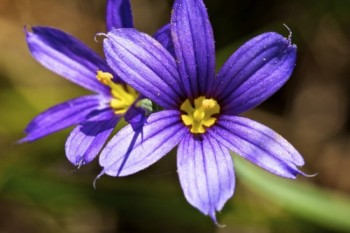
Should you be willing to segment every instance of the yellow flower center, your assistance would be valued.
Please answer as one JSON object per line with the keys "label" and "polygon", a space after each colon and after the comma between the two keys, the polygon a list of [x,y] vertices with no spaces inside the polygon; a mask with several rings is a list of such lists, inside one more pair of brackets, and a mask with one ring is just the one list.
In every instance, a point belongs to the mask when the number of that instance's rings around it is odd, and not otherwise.
{"label": "yellow flower center", "polygon": [[201,134],[205,132],[207,128],[212,126],[216,122],[217,118],[212,116],[220,112],[220,106],[215,99],[207,99],[203,96],[202,96],[194,100],[194,108],[188,99],[181,105],[180,109],[187,114],[181,114],[182,122],[187,126],[191,126],[190,132],[195,133]]}
{"label": "yellow flower center", "polygon": [[99,71],[97,71],[97,76],[96,76],[99,81],[105,85],[110,87],[111,89],[111,93],[113,97],[110,103],[111,108],[115,111],[113,112],[118,115],[126,113],[126,112],[129,108],[135,101],[138,97],[139,95],[134,89],[127,85],[118,84],[113,82],[113,75],[107,72]]}

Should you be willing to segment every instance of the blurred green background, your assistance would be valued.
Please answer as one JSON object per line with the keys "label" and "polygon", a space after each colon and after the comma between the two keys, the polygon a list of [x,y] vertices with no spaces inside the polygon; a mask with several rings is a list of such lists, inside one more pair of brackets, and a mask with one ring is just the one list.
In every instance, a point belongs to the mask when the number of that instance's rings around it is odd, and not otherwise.
{"label": "blurred green background", "polygon": [[[263,0],[206,0],[215,35],[219,65],[242,43],[261,32],[276,31],[288,37],[288,31],[282,24],[287,24],[293,32],[293,42],[298,45],[298,57],[296,69],[291,79],[280,91],[259,107],[246,115],[267,125],[286,137],[304,156],[307,164],[302,168],[306,173],[318,175],[310,178],[299,177],[295,182],[272,176],[234,155],[237,174],[236,193],[218,216],[219,222],[227,226],[219,229],[210,220],[188,204],[183,196],[177,177],[175,153],[171,154],[149,168],[133,176],[122,178],[103,177],[97,181],[97,189],[93,189],[92,182],[100,170],[97,161],[78,169],[69,164],[64,155],[64,143],[70,129],[52,135],[33,143],[19,145],[14,142],[24,136],[23,129],[33,117],[48,107],[85,93],[82,89],[55,75],[38,64],[30,55],[26,46],[23,30],[24,25],[44,25],[59,28],[76,36],[101,54],[101,43],[97,43],[92,39],[96,33],[105,31],[104,25],[105,1],[95,0],[0,0],[0,154],[0,233],[37,232],[99,233],[120,232],[124,233],[151,232],[249,233],[350,232],[350,119],[349,115],[350,61],[350,1],[346,0]],[[136,26],[139,30],[151,33],[168,21],[172,2],[163,0],[131,0]]]}

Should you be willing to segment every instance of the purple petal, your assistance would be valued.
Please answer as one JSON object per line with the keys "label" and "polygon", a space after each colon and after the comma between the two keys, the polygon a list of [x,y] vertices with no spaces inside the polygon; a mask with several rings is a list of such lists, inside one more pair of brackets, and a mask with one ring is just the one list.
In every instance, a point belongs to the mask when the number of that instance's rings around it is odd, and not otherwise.
{"label": "purple petal", "polygon": [[171,36],[171,30],[170,24],[168,24],[164,26],[155,33],[154,38],[158,41],[174,56],[175,56],[174,45]]}
{"label": "purple petal", "polygon": [[96,71],[101,70],[110,73],[110,69],[104,60],[93,51],[77,39],[66,33],[57,29],[46,27],[32,27],[32,32],[26,31],[27,43],[32,56],[40,63],[48,69],[65,78],[91,91],[102,93],[109,93],[109,89],[98,81],[96,77]]}
{"label": "purple petal", "polygon": [[87,116],[93,112],[93,111],[98,109],[101,104],[101,96],[97,95],[91,96],[85,96],[74,99],[57,105],[50,108],[43,112],[32,120],[28,125],[25,130],[28,135],[24,138],[19,141],[21,142],[26,142],[33,141],[45,136],[68,127],[78,124],[86,120]]}
{"label": "purple petal", "polygon": [[132,106],[131,106],[124,116],[125,121],[129,123],[134,130],[135,131],[139,129],[141,126],[142,128],[147,118],[146,117],[146,113],[144,109],[138,107]]}
{"label": "purple petal", "polygon": [[228,150],[217,142],[215,139],[207,135],[203,135],[203,139],[194,138],[192,134],[188,134],[180,143],[177,155],[177,165],[180,182],[186,198],[190,204],[197,208],[203,213],[210,216],[217,223],[215,215],[216,211],[220,211],[223,207],[225,203],[234,194],[235,180],[233,162]]}
{"label": "purple petal", "polygon": [[114,29],[121,28],[133,28],[133,20],[130,2],[129,0],[107,0],[106,17],[106,24],[107,30],[108,32]]}
{"label": "purple petal", "polygon": [[222,114],[215,125],[207,130],[210,136],[215,137],[220,143],[239,155],[270,172],[280,176],[294,179],[299,174],[304,174],[295,167],[304,165],[303,157],[298,153],[292,145],[281,136],[272,130],[261,124],[243,117],[223,115]]}
{"label": "purple petal", "polygon": [[128,84],[148,98],[165,108],[170,109],[177,108],[183,100],[177,72],[175,60],[165,48],[161,44],[151,37],[145,34],[139,32],[134,29],[116,29],[109,33],[104,41],[104,49],[108,64],[112,67],[117,74]]}
{"label": "purple petal", "polygon": [[100,165],[104,168],[101,174],[106,174],[112,176],[126,176],[137,172],[148,167],[157,161],[165,155],[178,144],[181,139],[188,130],[181,121],[179,112],[175,110],[165,110],[150,115],[141,131],[134,131],[130,125],[126,126],[113,137],[102,151],[100,157]]}
{"label": "purple petal", "polygon": [[69,161],[73,164],[79,166],[86,164],[92,161],[98,154],[118,122],[121,119],[115,115],[111,109],[107,109],[100,112],[78,126],[72,131],[67,140],[65,145],[66,155]]}
{"label": "purple petal", "polygon": [[224,65],[220,71],[217,78],[216,87],[214,94],[222,104],[223,112],[236,115],[252,108],[258,105],[280,89],[289,78],[295,66],[296,54],[296,46],[291,44],[290,40],[276,33],[271,32],[262,34],[252,39],[239,48],[228,60]]}
{"label": "purple petal", "polygon": [[208,16],[206,8],[202,0],[176,0],[174,4],[172,17],[171,20],[171,28],[175,51],[179,67],[179,71],[185,87],[187,95],[191,98],[206,94],[211,90],[215,75],[215,48],[212,28]]}

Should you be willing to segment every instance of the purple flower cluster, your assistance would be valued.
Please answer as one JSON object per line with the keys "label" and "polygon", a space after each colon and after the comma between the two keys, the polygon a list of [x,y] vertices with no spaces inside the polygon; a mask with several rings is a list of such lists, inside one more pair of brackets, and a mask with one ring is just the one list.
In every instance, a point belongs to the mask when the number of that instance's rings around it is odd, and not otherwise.
{"label": "purple flower cluster", "polygon": [[[234,194],[235,182],[234,165],[229,151],[233,152],[270,172],[282,177],[294,179],[298,174],[304,174],[296,167],[304,165],[303,157],[283,137],[264,125],[238,115],[257,106],[281,88],[291,75],[296,62],[296,46],[292,44],[291,40],[273,32],[264,33],[255,37],[244,44],[231,56],[216,74],[215,67],[215,48],[212,27],[209,20],[206,8],[202,0],[176,0],[173,6],[170,24],[159,30],[153,38],[132,28],[132,20],[129,1],[125,0],[109,0],[107,6],[107,30],[103,43],[106,62],[71,36],[55,29],[39,27],[33,27],[32,32],[27,32],[27,41],[32,54],[44,66],[74,82],[99,94],[78,98],[56,106],[42,113],[31,122],[26,130],[28,136],[21,141],[32,141],[48,134],[78,123],[66,142],[66,150],[69,160],[75,164],[90,162],[101,150],[99,162],[103,169],[100,175],[121,176],[130,175],[148,167],[160,159],[177,146],[177,169],[184,194],[188,202],[216,222],[216,212],[221,210],[226,202]],[[141,98],[147,98],[164,109],[147,115],[139,103]],[[131,124],[122,129],[102,148],[107,138],[123,114]],[[135,127],[136,122],[142,122],[141,126]]]}

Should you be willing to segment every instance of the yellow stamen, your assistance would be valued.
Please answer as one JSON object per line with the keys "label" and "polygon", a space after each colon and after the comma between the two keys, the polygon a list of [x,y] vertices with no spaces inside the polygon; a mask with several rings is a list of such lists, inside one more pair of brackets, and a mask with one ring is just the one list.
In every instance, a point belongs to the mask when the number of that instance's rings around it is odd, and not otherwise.
{"label": "yellow stamen", "polygon": [[212,116],[220,112],[220,107],[216,100],[212,99],[207,99],[203,96],[202,96],[194,100],[194,108],[188,99],[181,105],[180,109],[186,113],[181,115],[181,119],[186,126],[191,126],[190,132],[194,133],[198,133],[200,134],[205,132],[206,128],[210,127],[215,124],[217,118]]}
{"label": "yellow stamen", "polygon": [[107,72],[99,71],[97,71],[97,76],[96,76],[99,81],[105,85],[109,85],[112,81],[113,77],[113,75]]}
{"label": "yellow stamen", "polygon": [[99,81],[105,85],[110,87],[111,89],[111,93],[113,97],[110,103],[111,108],[113,109],[115,114],[119,115],[125,113],[138,97],[139,95],[134,89],[127,85],[123,85],[118,83],[114,83],[113,80],[113,75],[107,72],[99,71],[97,71],[97,76],[96,76]]}

